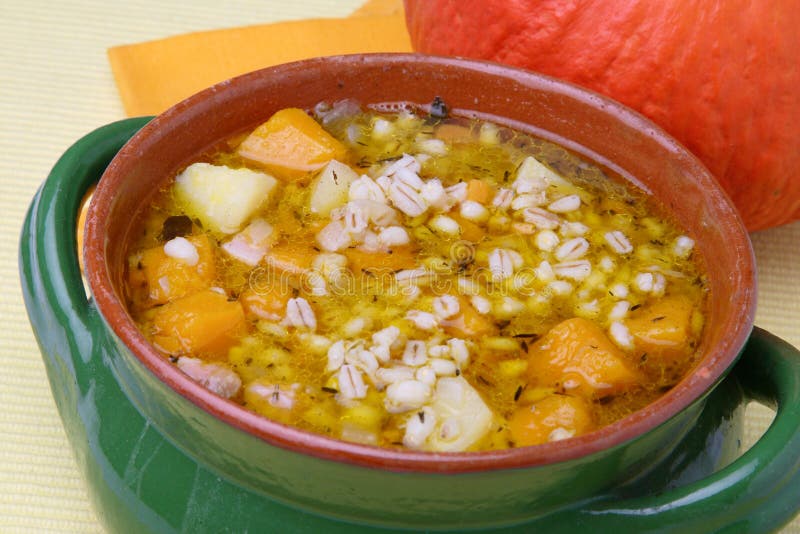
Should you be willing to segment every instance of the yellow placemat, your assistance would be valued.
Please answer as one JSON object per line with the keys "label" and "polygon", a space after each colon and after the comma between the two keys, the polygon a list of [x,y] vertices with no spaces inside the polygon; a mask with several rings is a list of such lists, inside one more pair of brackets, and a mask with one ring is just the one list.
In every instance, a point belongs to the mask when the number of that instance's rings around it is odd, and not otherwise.
{"label": "yellow placemat", "polygon": [[[362,0],[193,0],[190,4],[157,0],[131,0],[123,3],[104,0],[73,0],[62,2],[31,0],[24,2],[7,2],[0,6],[0,215],[0,366],[0,533],[80,533],[103,532],[88,503],[85,489],[63,431],[22,302],[17,271],[17,249],[19,230],[29,201],[57,158],[74,140],[99,126],[126,116],[108,61],[107,50],[125,43],[146,43],[188,33],[312,18],[330,19],[349,15],[361,7]],[[759,306],[757,324],[800,346],[800,222],[753,235],[759,270]],[[769,411],[761,410],[748,416],[750,442],[768,423]],[[372,1],[362,15],[384,17],[386,11]],[[784,532],[800,534],[800,520],[795,520]]]}

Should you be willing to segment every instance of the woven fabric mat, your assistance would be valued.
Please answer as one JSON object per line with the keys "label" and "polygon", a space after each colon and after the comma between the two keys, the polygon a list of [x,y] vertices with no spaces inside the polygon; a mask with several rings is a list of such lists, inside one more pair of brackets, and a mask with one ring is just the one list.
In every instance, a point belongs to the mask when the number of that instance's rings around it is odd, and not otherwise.
{"label": "woven fabric mat", "polygon": [[[66,440],[22,302],[17,266],[19,232],[28,203],[58,157],[72,142],[97,127],[124,117],[127,113],[112,74],[107,51],[123,44],[149,42],[187,33],[311,18],[345,17],[361,6],[362,0],[231,0],[226,2],[198,0],[190,4],[152,0],[113,2],[94,0],[33,1],[0,3],[0,224],[0,324],[5,325],[0,337],[0,436],[0,532],[42,532],[89,533],[102,531],[89,505],[84,486]],[[756,323],[800,347],[800,223],[752,235],[759,265],[759,310]],[[752,442],[767,425],[771,415],[765,408],[749,411],[748,442]],[[395,0],[379,1],[373,11],[360,14],[382,17]],[[800,534],[800,519],[784,530]]]}

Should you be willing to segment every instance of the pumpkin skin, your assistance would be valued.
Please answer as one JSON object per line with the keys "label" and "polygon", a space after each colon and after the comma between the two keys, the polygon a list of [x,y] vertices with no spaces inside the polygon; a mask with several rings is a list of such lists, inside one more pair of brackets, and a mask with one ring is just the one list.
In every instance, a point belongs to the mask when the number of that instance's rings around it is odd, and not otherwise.
{"label": "pumpkin skin", "polygon": [[800,8],[792,0],[728,0],[721,2],[687,2],[683,0],[628,0],[611,2],[600,0],[405,0],[407,27],[416,52],[486,59],[530,69],[572,82],[602,93],[636,110],[653,120],[700,158],[727,191],[740,212],[748,229],[752,231],[784,224],[800,218],[800,31]]}

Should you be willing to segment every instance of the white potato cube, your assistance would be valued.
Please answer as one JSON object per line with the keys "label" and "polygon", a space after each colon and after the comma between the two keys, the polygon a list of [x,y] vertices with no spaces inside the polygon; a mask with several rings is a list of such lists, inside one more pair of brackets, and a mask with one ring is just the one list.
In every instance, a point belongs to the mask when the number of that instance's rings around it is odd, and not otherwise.
{"label": "white potato cube", "polygon": [[429,405],[436,415],[437,427],[430,435],[424,448],[428,450],[443,452],[453,452],[464,451],[481,439],[490,429],[493,417],[492,413],[475,389],[462,377],[442,377],[438,379],[432,401]]}
{"label": "white potato cube", "polygon": [[269,197],[277,184],[277,180],[266,173],[243,168],[237,169],[205,163],[193,163],[176,177],[175,190],[178,199],[190,217],[199,219],[206,229],[227,234],[237,233],[241,227]]}
{"label": "white potato cube", "polygon": [[324,216],[328,216],[332,210],[347,203],[349,196],[350,184],[360,177],[347,165],[336,160],[331,160],[323,168],[313,182],[310,203],[310,210],[314,213]]}

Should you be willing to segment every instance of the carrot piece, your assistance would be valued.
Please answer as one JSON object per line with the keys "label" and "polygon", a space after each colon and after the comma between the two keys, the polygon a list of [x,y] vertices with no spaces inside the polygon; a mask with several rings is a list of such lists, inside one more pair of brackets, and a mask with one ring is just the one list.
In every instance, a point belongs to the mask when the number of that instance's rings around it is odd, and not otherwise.
{"label": "carrot piece", "polygon": [[640,374],[626,362],[625,354],[608,338],[601,328],[591,321],[581,318],[573,318],[561,322],[550,330],[528,349],[529,362],[528,377],[534,383],[540,386],[562,387],[571,393],[589,397],[615,393],[640,381]]}
{"label": "carrot piece", "polygon": [[496,335],[498,332],[497,326],[489,319],[477,311],[466,298],[459,297],[460,305],[460,311],[455,317],[445,320],[440,323],[446,332],[450,335],[463,338],[476,339],[487,336]]}
{"label": "carrot piece", "polygon": [[417,250],[410,246],[400,246],[392,249],[388,252],[367,252],[354,248],[349,248],[343,251],[348,260],[348,264],[353,273],[357,275],[367,271],[373,274],[384,273],[391,273],[401,270],[414,268],[417,263]]}
{"label": "carrot piece", "polygon": [[246,316],[255,319],[264,319],[272,321],[279,321],[284,315],[287,302],[291,296],[291,292],[288,286],[281,285],[278,280],[274,280],[269,284],[262,287],[248,288],[240,294],[239,299]]}
{"label": "carrot piece", "polygon": [[166,255],[163,245],[146,249],[139,255],[130,258],[128,280],[134,307],[140,309],[144,309],[176,299],[211,286],[216,276],[213,247],[208,236],[204,234],[186,236],[188,241],[194,245],[198,252],[199,260],[194,266]]}
{"label": "carrot piece", "polygon": [[153,332],[152,341],[158,348],[170,354],[199,354],[218,359],[226,359],[228,350],[246,330],[245,315],[238,301],[229,301],[227,296],[210,289],[206,289],[168,303],[154,310],[152,321]]}
{"label": "carrot piece", "polygon": [[528,406],[521,407],[514,412],[508,422],[508,426],[512,439],[516,446],[525,446],[541,444],[549,441],[553,438],[563,438],[558,434],[567,432],[569,437],[580,435],[589,431],[595,426],[589,404],[582,398],[557,394],[548,396]]}
{"label": "carrot piece", "polygon": [[460,238],[475,243],[480,242],[486,234],[486,231],[479,225],[469,220],[462,217],[457,213],[448,213],[447,215],[457,222],[461,228]]}
{"label": "carrot piece", "polygon": [[285,181],[298,181],[308,176],[310,172],[321,168],[332,159],[342,159],[346,154],[346,147],[328,133],[311,117],[303,110],[296,108],[286,108],[275,113],[264,123],[259,126],[239,145],[237,152],[240,156],[254,163],[265,166],[279,178]]}
{"label": "carrot piece", "polygon": [[650,356],[657,356],[670,360],[685,356],[687,352],[693,306],[690,300],[684,296],[669,296],[661,299],[636,311],[625,323],[634,338],[634,343],[637,349],[646,353]]}
{"label": "carrot piece", "polygon": [[467,182],[467,194],[466,199],[469,200],[484,204],[488,203],[494,196],[494,190],[492,186],[483,180],[476,179],[472,179]]}

